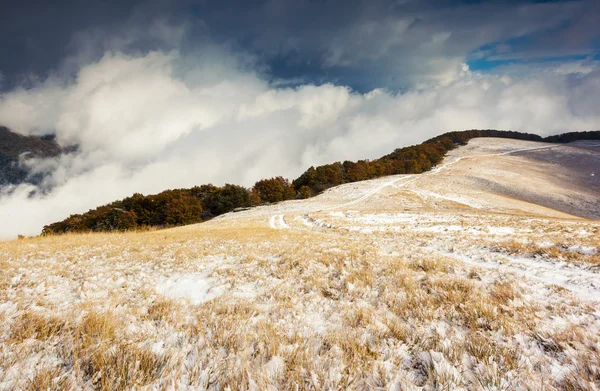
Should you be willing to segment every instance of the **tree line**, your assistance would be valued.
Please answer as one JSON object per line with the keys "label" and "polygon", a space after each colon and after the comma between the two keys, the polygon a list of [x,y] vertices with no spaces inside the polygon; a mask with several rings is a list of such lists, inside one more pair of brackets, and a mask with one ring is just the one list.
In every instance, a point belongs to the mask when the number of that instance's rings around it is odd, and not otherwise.
{"label": "tree line", "polygon": [[277,202],[294,198],[296,193],[288,180],[281,177],[259,180],[251,190],[231,183],[220,187],[209,184],[186,189],[167,190],[155,195],[144,195],[137,193],[130,197],[94,209],[82,214],[75,214],[62,221],[50,224],[43,228],[42,235],[75,232],[123,231],[156,227],[166,228],[196,223],[208,220],[219,215],[233,211],[240,208],[247,208],[267,203]]}
{"label": "tree line", "polygon": [[144,195],[137,193],[130,197],[96,208],[85,213],[72,215],[62,221],[45,226],[42,235],[77,232],[122,231],[155,227],[171,227],[202,222],[222,214],[245,208],[293,199],[311,198],[329,188],[343,184],[398,174],[418,174],[429,170],[437,164],[441,162],[447,152],[477,137],[492,137],[560,143],[564,143],[582,139],[600,139],[600,131],[578,132],[567,133],[543,138],[534,134],[510,131],[488,130],[468,130],[446,133],[428,140],[421,144],[397,149],[391,153],[375,160],[344,161],[310,168],[290,183],[287,179],[280,177],[258,180],[251,189],[229,183],[221,187],[210,184],[186,189],[167,190],[155,195]]}

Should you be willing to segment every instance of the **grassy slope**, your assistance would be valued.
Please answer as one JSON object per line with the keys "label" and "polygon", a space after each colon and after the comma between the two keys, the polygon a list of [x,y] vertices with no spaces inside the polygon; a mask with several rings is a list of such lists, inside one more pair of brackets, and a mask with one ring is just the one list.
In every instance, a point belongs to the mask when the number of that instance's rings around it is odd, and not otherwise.
{"label": "grassy slope", "polygon": [[[429,209],[420,204],[410,211],[400,211],[396,193],[404,190],[393,188],[335,212],[321,197],[255,209],[202,224],[155,232],[76,234],[0,242],[0,296],[6,298],[0,305],[0,389],[66,389],[92,387],[102,389],[154,388],[275,389],[511,390],[516,389],[571,390],[596,389],[600,383],[600,324],[598,300],[564,287],[578,281],[547,281],[534,266],[508,271],[502,267],[526,260],[555,268],[556,275],[593,273],[599,257],[573,248],[600,248],[600,223],[578,219],[534,217],[474,210],[447,201],[448,207]],[[284,214],[287,227],[268,228],[269,215]],[[356,185],[343,185],[351,193]],[[443,181],[445,170],[436,175]]]}
{"label": "grassy slope", "polygon": [[[144,233],[68,235],[2,243],[0,288],[6,300],[0,308],[4,320],[0,348],[0,383],[31,389],[42,386],[60,389],[89,386],[106,389],[121,389],[146,385],[160,388],[191,386],[239,389],[370,389],[377,386],[436,389],[514,389],[518,384],[534,388],[543,383],[545,390],[588,388],[599,381],[598,322],[592,314],[595,310],[558,286],[543,287],[464,264],[449,257],[424,251],[420,243],[439,235],[405,231],[400,244],[385,234],[366,235],[333,231],[271,230],[262,221],[247,220]],[[194,305],[175,289],[183,280],[210,282],[216,299]],[[458,237],[448,238],[457,249],[467,243]],[[570,229],[569,225],[552,224],[554,229]],[[512,224],[491,219],[483,224]],[[160,290],[166,281],[174,287]],[[517,218],[512,223],[524,227]]]}
{"label": "grassy slope", "polygon": [[[119,231],[138,228],[144,226],[156,226],[161,227],[182,225],[206,220],[205,215],[212,217],[243,207],[250,207],[253,194],[258,193],[256,186],[252,190],[244,189],[238,186],[238,190],[247,193],[240,196],[239,191],[230,192],[218,190],[218,209],[213,206],[215,197],[206,195],[200,188],[168,190],[156,195],[149,196],[132,208],[127,208],[128,199],[113,202],[82,214],[71,215],[64,220],[47,225],[43,230],[43,234],[59,234],[67,232],[104,231]],[[354,182],[397,174],[418,174],[429,170],[441,161],[446,153],[460,145],[465,145],[471,138],[486,137],[496,137],[535,141],[547,141],[557,143],[569,142],[580,139],[600,139],[600,131],[590,132],[576,132],[545,138],[532,134],[518,132],[491,130],[467,130],[446,133],[416,145],[397,149],[391,153],[373,161],[339,162],[317,167],[311,167],[298,178],[293,181],[293,189],[287,189],[288,199],[294,198],[295,194],[303,198],[316,195],[329,188],[345,183]],[[172,192],[181,193],[181,196],[196,203],[200,200],[203,211],[191,215],[188,210],[192,202],[179,202],[171,197]],[[155,219],[144,219],[142,215],[163,216],[170,214],[169,218]],[[157,202],[154,198],[164,198],[163,202]],[[166,220],[172,220],[174,224],[165,224]],[[196,204],[193,210],[199,210]],[[178,204],[175,208],[169,207]]]}

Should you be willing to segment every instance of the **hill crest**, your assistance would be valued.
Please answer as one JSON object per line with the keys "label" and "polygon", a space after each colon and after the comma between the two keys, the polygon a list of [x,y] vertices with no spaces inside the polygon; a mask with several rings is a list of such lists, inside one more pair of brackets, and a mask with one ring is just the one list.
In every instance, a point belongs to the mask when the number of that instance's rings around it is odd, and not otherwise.
{"label": "hill crest", "polygon": [[429,171],[443,160],[446,153],[461,145],[466,145],[470,139],[492,137],[539,142],[564,143],[582,139],[589,140],[600,140],[600,131],[584,132],[577,132],[543,138],[533,134],[493,130],[470,130],[443,134],[417,145],[397,149],[392,153],[375,160],[346,161],[310,168],[290,183],[287,179],[280,177],[260,180],[250,189],[230,184],[220,187],[209,184],[187,189],[167,190],[159,194],[147,196],[139,194],[97,208],[82,214],[73,215],[62,221],[47,225],[42,234],[57,234],[69,232],[119,231],[152,227],[170,227],[201,222],[231,211],[287,200],[309,198],[335,186],[393,175],[406,174],[417,174]]}

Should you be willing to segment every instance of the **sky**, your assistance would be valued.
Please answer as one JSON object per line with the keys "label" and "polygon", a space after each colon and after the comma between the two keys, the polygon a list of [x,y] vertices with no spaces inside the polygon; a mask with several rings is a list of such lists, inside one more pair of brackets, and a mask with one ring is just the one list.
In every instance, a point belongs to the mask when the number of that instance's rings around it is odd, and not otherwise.
{"label": "sky", "polygon": [[546,134],[600,129],[600,1],[318,0],[224,1],[164,0],[136,1],[23,1],[0,8],[0,124],[26,135],[54,134],[61,145],[78,145],[77,153],[53,159],[25,159],[20,163],[46,176],[39,188],[26,185],[0,189],[0,220],[12,222],[0,226],[0,238],[38,234],[44,225],[139,192],[146,194],[207,183],[252,185],[258,179],[280,175],[293,179],[310,166],[336,161],[377,158],[401,146],[416,144],[443,132],[476,128],[494,128]]}

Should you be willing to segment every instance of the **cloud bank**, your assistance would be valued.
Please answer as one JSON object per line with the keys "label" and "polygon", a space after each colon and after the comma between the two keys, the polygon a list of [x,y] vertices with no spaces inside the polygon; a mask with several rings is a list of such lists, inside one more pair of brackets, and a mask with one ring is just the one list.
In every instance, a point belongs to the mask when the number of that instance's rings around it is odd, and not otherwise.
{"label": "cloud bank", "polygon": [[156,193],[169,188],[189,187],[211,182],[215,184],[234,183],[249,186],[261,178],[282,175],[293,179],[310,166],[341,160],[376,158],[402,146],[413,144],[447,131],[477,128],[511,129],[543,135],[600,128],[600,116],[594,104],[600,100],[600,70],[591,65],[549,68],[527,77],[485,74],[470,71],[464,63],[452,81],[395,93],[380,89],[361,94],[346,86],[329,84],[277,89],[250,66],[248,57],[214,48],[208,48],[201,53],[192,55],[175,51],[156,51],[135,55],[109,51],[98,61],[80,66],[75,77],[52,76],[28,88],[18,88],[0,95],[0,123],[22,134],[54,133],[62,145],[79,145],[78,151],[60,158],[28,161],[29,166],[48,175],[38,190],[28,184],[4,190],[0,197],[0,238],[38,234],[43,225],[138,192]]}
{"label": "cloud bank", "polygon": [[201,0],[106,0],[92,3],[70,0],[55,0],[50,6],[43,0],[23,0],[2,9],[3,21],[0,25],[0,49],[10,55],[0,56],[0,70],[7,76],[3,88],[11,89],[34,74],[43,78],[57,70],[71,74],[80,66],[98,61],[108,50],[137,55],[139,51],[180,49],[185,52],[199,48],[207,41],[231,47],[259,58],[272,78],[294,83],[301,79],[310,83],[336,82],[364,92],[374,88],[407,89],[422,83],[450,83],[459,74],[463,61],[482,69],[509,62],[543,62],[549,59],[597,58],[600,51],[600,29],[597,22],[600,2],[591,0],[520,1],[502,0],[471,1],[466,0],[222,0],[217,2]]}

